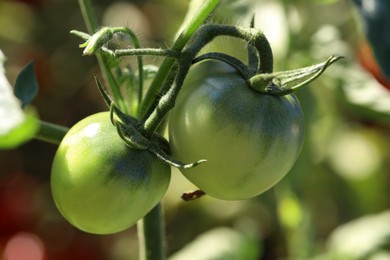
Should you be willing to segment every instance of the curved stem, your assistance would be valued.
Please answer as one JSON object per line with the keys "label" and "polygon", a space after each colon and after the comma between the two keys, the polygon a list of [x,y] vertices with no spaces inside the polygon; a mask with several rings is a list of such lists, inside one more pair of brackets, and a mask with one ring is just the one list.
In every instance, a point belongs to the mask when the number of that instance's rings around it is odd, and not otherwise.
{"label": "curved stem", "polygon": [[[225,25],[212,25],[205,25],[199,29],[193,42],[192,42],[183,49],[179,61],[178,60],[179,66],[176,76],[175,81],[170,88],[160,99],[154,110],[144,122],[143,126],[146,133],[150,136],[156,130],[158,126],[163,120],[167,114],[174,106],[176,98],[193,61],[202,48],[218,36],[229,36],[239,38],[244,40],[249,44],[256,48],[260,61],[257,73],[272,73],[273,69],[273,59],[272,50],[266,37],[261,31],[251,28],[247,28]],[[233,61],[231,58],[229,61]]]}
{"label": "curved stem", "polygon": [[[259,58],[256,53],[256,49],[253,46],[249,45],[247,47],[248,65],[248,69],[250,73],[252,76],[255,75],[260,62]],[[255,26],[255,15],[253,15],[250,24],[250,28],[254,28]]]}
{"label": "curved stem", "polygon": [[273,69],[273,56],[271,47],[267,39],[263,33],[257,29],[226,25],[210,24],[211,25],[206,25],[199,29],[198,34],[196,38],[193,43],[189,46],[187,51],[195,55],[207,44],[215,38],[219,36],[228,36],[238,38],[243,40],[255,48],[259,57],[260,61],[258,65],[257,72],[258,74],[263,73],[272,73]]}
{"label": "curved stem", "polygon": [[34,138],[36,139],[54,144],[60,144],[61,141],[69,129],[65,127],[51,123],[46,122],[42,121],[39,121],[39,129]]}
{"label": "curved stem", "polygon": [[247,66],[240,60],[236,58],[226,54],[217,52],[210,52],[199,56],[194,59],[192,63],[194,64],[207,59],[212,59],[221,61],[226,63],[233,67],[243,78],[249,78],[251,74],[250,73]]}

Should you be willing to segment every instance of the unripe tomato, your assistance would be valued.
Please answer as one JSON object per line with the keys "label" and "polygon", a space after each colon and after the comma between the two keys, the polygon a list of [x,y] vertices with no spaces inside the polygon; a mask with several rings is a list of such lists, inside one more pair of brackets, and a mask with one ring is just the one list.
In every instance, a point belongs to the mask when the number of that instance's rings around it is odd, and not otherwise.
{"label": "unripe tomato", "polygon": [[185,177],[206,193],[216,198],[228,200],[235,200],[251,198],[269,189],[284,177],[294,164],[299,154],[303,141],[304,132],[303,115],[297,98],[293,95],[282,96],[278,97],[259,93],[250,88],[242,77],[231,68],[224,68],[224,63],[213,61],[207,61],[198,65],[188,74],[182,90],[178,96],[176,104],[170,115],[169,124],[169,138],[173,155],[183,162],[190,162],[205,158],[208,161],[191,169],[181,170]]}
{"label": "unripe tomato", "polygon": [[107,234],[121,231],[133,225],[157,204],[162,198],[167,190],[170,179],[170,167],[147,151],[135,150],[128,147],[119,136],[110,121],[108,112],[102,112],[85,118],[72,127],[62,141],[56,153],[52,167],[51,180],[51,187],[54,200],[60,212],[73,225],[86,232],[98,234]]}

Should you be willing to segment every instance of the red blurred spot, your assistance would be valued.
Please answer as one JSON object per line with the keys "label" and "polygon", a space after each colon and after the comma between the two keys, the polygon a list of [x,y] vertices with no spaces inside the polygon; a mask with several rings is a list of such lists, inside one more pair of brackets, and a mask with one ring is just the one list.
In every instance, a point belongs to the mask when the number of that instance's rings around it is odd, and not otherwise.
{"label": "red blurred spot", "polygon": [[386,88],[390,90],[390,79],[387,79],[383,74],[379,66],[376,61],[371,49],[367,41],[362,41],[358,49],[358,53],[357,53],[360,64],[369,72],[370,72],[377,81]]}
{"label": "red blurred spot", "polygon": [[5,246],[3,253],[3,260],[44,260],[45,251],[44,246],[42,242],[39,237],[31,233],[21,232],[16,234],[10,238]]}
{"label": "red blurred spot", "polygon": [[10,235],[19,230],[27,230],[31,229],[39,216],[38,212],[36,196],[37,195],[38,185],[36,181],[31,176],[20,173],[14,173],[9,176],[0,183],[0,231],[1,235]]}

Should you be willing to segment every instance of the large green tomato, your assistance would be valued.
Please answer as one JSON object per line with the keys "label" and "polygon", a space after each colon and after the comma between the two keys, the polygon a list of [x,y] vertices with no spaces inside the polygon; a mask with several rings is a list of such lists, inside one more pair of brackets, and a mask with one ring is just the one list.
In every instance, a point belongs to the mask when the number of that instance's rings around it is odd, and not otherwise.
{"label": "large green tomato", "polygon": [[62,141],[56,153],[52,167],[51,180],[51,187],[54,200],[60,212],[71,224],[86,232],[98,234],[107,234],[121,231],[133,225],[157,204],[162,198],[167,190],[170,179],[170,167],[147,151],[134,150],[125,145],[117,133],[115,127],[111,124],[108,112],[102,112],[85,118],[72,127]]}
{"label": "large green tomato", "polygon": [[207,61],[198,65],[188,74],[182,90],[179,94],[174,109],[170,112],[169,127],[169,139],[173,155],[180,160],[186,162],[192,162],[203,158],[208,161],[191,169],[181,170],[185,177],[206,193],[216,198],[228,200],[235,200],[251,198],[269,189],[284,177],[294,164],[299,154],[303,141],[304,132],[303,115],[298,100],[294,95],[290,95],[278,97],[259,93],[251,89],[243,78],[230,67],[215,61]]}

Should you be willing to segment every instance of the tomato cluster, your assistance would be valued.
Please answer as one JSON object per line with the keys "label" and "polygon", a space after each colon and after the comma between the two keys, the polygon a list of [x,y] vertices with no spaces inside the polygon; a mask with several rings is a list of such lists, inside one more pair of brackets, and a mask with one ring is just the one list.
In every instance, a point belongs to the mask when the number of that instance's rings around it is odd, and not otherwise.
{"label": "tomato cluster", "polygon": [[[169,119],[169,134],[170,146],[174,157],[184,162],[196,161],[205,158],[207,162],[190,169],[182,169],[184,176],[204,192],[216,198],[228,200],[237,200],[251,198],[271,188],[291,169],[297,158],[303,142],[303,116],[298,100],[294,95],[274,96],[257,92],[250,87],[247,82],[235,69],[224,63],[217,61],[204,61],[190,70]],[[105,234],[117,232],[128,228],[141,218],[161,200],[167,190],[170,179],[170,166],[147,150],[139,150],[131,148],[120,138],[108,112],[102,112],[85,118],[71,128],[62,141],[55,156],[52,168],[51,185],[54,199],[60,211],[69,222],[80,229],[90,233]]]}

